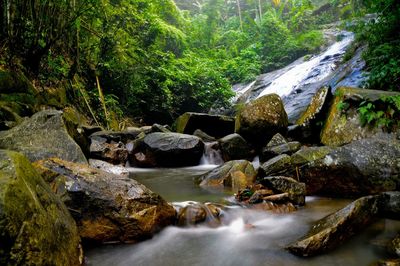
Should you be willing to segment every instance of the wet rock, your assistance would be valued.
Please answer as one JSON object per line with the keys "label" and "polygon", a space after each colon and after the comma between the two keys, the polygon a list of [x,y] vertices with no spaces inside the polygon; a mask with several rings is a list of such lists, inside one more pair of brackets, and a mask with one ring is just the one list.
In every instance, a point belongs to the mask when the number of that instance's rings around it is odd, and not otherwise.
{"label": "wet rock", "polygon": [[304,143],[320,143],[320,136],[322,125],[326,118],[332,97],[329,87],[321,87],[316,93],[313,97],[309,105],[306,110],[303,114],[296,122],[297,127],[288,134],[292,138],[298,140]]}
{"label": "wet rock", "polygon": [[196,225],[201,223],[205,223],[206,225],[214,227],[219,226],[221,222],[219,219],[221,209],[212,203],[208,203],[202,204],[195,202],[193,202],[179,209],[178,214],[178,226],[185,226]]}
{"label": "wet rock", "polygon": [[167,127],[157,124],[153,124],[151,128],[151,131],[152,133],[155,132],[170,133],[171,132]]}
{"label": "wet rock", "polygon": [[390,252],[398,257],[400,257],[400,234],[398,234],[395,238],[391,240],[388,246],[388,248],[389,252]]}
{"label": "wet rock", "polygon": [[271,139],[266,146],[268,148],[270,148],[281,145],[286,144],[288,143],[287,139],[279,133],[276,133]]}
{"label": "wet rock", "polygon": [[236,117],[235,126],[235,132],[239,134],[256,147],[262,147],[277,133],[286,133],[288,124],[288,118],[281,99],[277,94],[271,94],[262,97],[244,106],[244,108],[240,111]]}
{"label": "wet rock", "polygon": [[201,113],[197,113],[187,112],[182,115],[177,119],[175,123],[176,127],[176,132],[180,133],[189,134],[194,134],[195,130],[199,129],[211,136],[218,138],[234,133],[235,122],[234,118],[226,116],[218,115],[212,115]]}
{"label": "wet rock", "polygon": [[259,175],[264,177],[267,176],[277,176],[292,173],[294,170],[293,166],[291,162],[291,158],[289,155],[283,154],[282,154],[271,159],[261,165],[259,169]]}
{"label": "wet rock", "polygon": [[24,120],[21,124],[7,131],[0,132],[0,148],[18,151],[22,153],[32,161],[55,157],[61,158],[70,161],[86,163],[86,159],[81,149],[74,141],[68,133],[66,125],[63,118],[63,112],[54,110],[44,110],[34,115],[29,119]]}
{"label": "wet rock", "polygon": [[400,219],[400,192],[398,191],[393,191],[389,192],[386,192],[382,193],[382,203],[380,209],[381,215],[384,217],[388,217],[396,219]]}
{"label": "wet rock", "polygon": [[383,96],[398,95],[398,93],[372,90],[342,87],[337,90],[335,94],[334,101],[330,109],[329,114],[324,127],[321,133],[321,141],[324,145],[331,146],[340,146],[359,139],[371,137],[377,133],[382,132],[382,127],[376,127],[362,126],[358,109],[361,102],[366,100],[371,101],[376,101]]}
{"label": "wet rock", "polygon": [[269,201],[264,201],[264,202],[257,204],[249,206],[253,209],[267,211],[271,211],[274,213],[280,214],[289,213],[296,211],[298,209],[291,203],[276,203]]}
{"label": "wet rock", "polygon": [[389,259],[387,260],[383,260],[376,262],[378,263],[372,264],[375,266],[399,266],[400,264],[400,259]]}
{"label": "wet rock", "polygon": [[336,148],[322,158],[314,161],[302,166],[300,170],[301,181],[307,184],[307,193],[312,194],[327,195],[335,197],[353,197],[375,194],[380,192],[396,190],[400,185],[399,172],[400,174],[400,141],[395,138],[395,136],[386,134],[381,134],[372,138],[355,141],[342,147]]}
{"label": "wet rock", "polygon": [[281,176],[271,176],[264,178],[261,182],[263,185],[279,193],[287,193],[289,201],[290,201],[296,205],[305,205],[306,185],[293,179],[293,178]]}
{"label": "wet rock", "polygon": [[287,143],[270,147],[267,146],[267,147],[263,149],[261,154],[260,155],[260,162],[264,162],[275,157],[279,155],[285,154],[290,155],[298,151],[301,147],[301,143],[299,142],[287,142]]}
{"label": "wet rock", "polygon": [[211,136],[199,129],[196,129],[193,134],[193,135],[198,137],[202,139],[205,142],[215,142],[216,140],[217,139]]}
{"label": "wet rock", "polygon": [[199,180],[200,186],[207,187],[205,186],[222,187],[231,187],[235,191],[242,189],[254,183],[257,173],[254,168],[252,164],[248,161],[244,160],[238,160],[234,161],[230,161],[214,169],[200,177]]}
{"label": "wet rock", "polygon": [[19,153],[4,150],[0,150],[0,244],[0,265],[78,265],[82,264],[83,255],[80,246],[80,240],[75,222],[65,206],[51,190],[49,186],[35,170],[26,157]]}
{"label": "wet rock", "polygon": [[337,247],[361,230],[374,221],[374,216],[378,213],[379,197],[377,196],[367,196],[357,200],[340,210],[318,221],[305,236],[301,238],[287,247],[290,252],[296,255],[305,257],[323,254],[325,252],[333,249]]}
{"label": "wet rock", "polygon": [[150,158],[155,162],[156,166],[169,167],[189,166],[194,165],[198,165],[203,154],[204,148],[204,144],[200,138],[194,136],[176,133],[152,133],[143,138],[143,148],[142,152],[146,158]]}
{"label": "wet rock", "polygon": [[35,163],[36,167],[52,188],[68,207],[78,226],[80,236],[86,241],[96,243],[119,242],[136,242],[150,237],[156,232],[166,226],[174,223],[175,215],[175,210],[158,195],[154,193],[141,184],[130,178],[109,173],[81,164],[63,161],[58,159],[49,159]]}
{"label": "wet rock", "polygon": [[253,153],[251,148],[244,138],[243,138],[238,134],[234,133],[224,137],[219,140],[219,145],[224,161],[228,161],[241,159],[245,159],[249,160],[253,158]]}
{"label": "wet rock", "polygon": [[131,128],[130,130],[120,131],[98,131],[94,133],[89,137],[92,139],[106,139],[107,144],[108,143],[118,143],[120,142],[125,144],[136,139],[137,138],[139,134],[143,132],[143,130],[139,128]]}
{"label": "wet rock", "polygon": [[333,149],[329,147],[325,146],[317,147],[309,147],[303,146],[300,150],[293,154],[291,157],[292,164],[296,165],[297,166],[306,164],[323,158],[330,153]]}
{"label": "wet rock", "polygon": [[105,161],[93,159],[89,159],[89,164],[91,167],[99,169],[106,172],[127,177],[130,176],[129,170],[123,166],[117,166],[110,163],[105,162]]}
{"label": "wet rock", "polygon": [[[274,194],[275,193],[271,190],[267,189],[259,189],[261,190],[256,190],[251,196],[248,200],[248,203],[252,204],[256,204],[261,202],[268,196],[270,196]],[[243,200],[242,198],[241,200]]]}
{"label": "wet rock", "polygon": [[98,159],[114,164],[125,164],[128,159],[128,151],[125,146],[122,142],[117,142],[119,143],[114,142],[108,143],[106,138],[104,138],[97,136],[92,136],[91,140],[90,149],[90,157],[94,159]]}

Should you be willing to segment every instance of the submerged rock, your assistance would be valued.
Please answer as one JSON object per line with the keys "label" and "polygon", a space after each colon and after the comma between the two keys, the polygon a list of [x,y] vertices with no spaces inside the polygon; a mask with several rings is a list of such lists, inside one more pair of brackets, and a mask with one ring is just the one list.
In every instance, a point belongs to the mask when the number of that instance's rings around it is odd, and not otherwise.
{"label": "submerged rock", "polygon": [[63,114],[61,111],[51,110],[46,110],[37,113],[30,118],[25,120],[19,125],[7,131],[0,132],[0,148],[18,151],[25,155],[32,161],[55,157],[61,158],[65,160],[76,162],[87,163],[87,161],[81,149],[74,141],[68,133],[66,125],[63,118]]}
{"label": "submerged rock", "polygon": [[182,115],[177,119],[175,123],[176,127],[176,132],[181,133],[188,134],[192,134],[198,129],[213,137],[220,138],[230,134],[234,133],[235,122],[233,118],[228,116],[218,115],[212,115],[201,113],[197,113],[187,112]]}
{"label": "submerged rock", "polygon": [[366,100],[371,101],[379,100],[380,97],[398,95],[398,93],[381,91],[342,87],[337,90],[335,94],[334,101],[330,109],[329,114],[324,127],[321,133],[321,141],[324,145],[331,146],[340,146],[359,139],[371,137],[377,133],[382,132],[382,127],[363,126],[361,123],[360,116],[358,109],[361,102]]}
{"label": "submerged rock", "polygon": [[81,164],[63,161],[59,159],[49,159],[35,163],[36,167],[50,184],[53,189],[68,207],[77,223],[80,234],[83,240],[97,243],[116,242],[136,242],[150,237],[156,232],[166,226],[174,223],[175,215],[175,209],[157,195],[138,182],[127,177],[112,174]]}
{"label": "submerged rock", "polygon": [[199,178],[200,186],[227,187],[231,187],[235,191],[246,188],[254,183],[257,173],[254,168],[252,164],[248,161],[244,160],[238,160],[234,161],[230,161],[216,168],[205,174]]}
{"label": "submerged rock", "polygon": [[243,159],[249,160],[253,158],[253,153],[251,148],[244,138],[243,138],[238,134],[234,133],[229,135],[222,138],[218,141],[219,145],[224,161]]}
{"label": "submerged rock", "polygon": [[219,219],[220,209],[214,205],[209,203],[204,204],[196,203],[191,203],[186,206],[179,209],[178,216],[178,226],[185,226],[196,225],[201,223],[205,223],[210,226],[216,226],[220,225],[221,221]]}
{"label": "submerged rock", "polygon": [[0,265],[82,265],[83,254],[80,246],[80,240],[75,222],[65,206],[31,165],[27,158],[19,153],[8,151],[0,150]]}
{"label": "submerged rock", "polygon": [[322,158],[308,163],[300,168],[301,174],[301,181],[307,183],[307,193],[310,194],[326,195],[336,197],[353,197],[375,194],[380,192],[396,190],[400,185],[400,141],[394,136],[385,134],[381,134],[372,138],[355,141],[342,147],[336,148]]}
{"label": "submerged rock", "polygon": [[143,150],[141,151],[147,159],[154,162],[154,166],[171,167],[198,165],[203,154],[204,148],[204,144],[200,138],[194,136],[176,133],[152,133],[143,138]]}
{"label": "submerged rock", "polygon": [[357,200],[340,210],[318,221],[306,235],[288,246],[287,249],[292,253],[296,255],[305,257],[319,255],[325,252],[333,249],[337,247],[356,233],[364,228],[372,222],[378,212],[379,200],[379,196],[367,196]]}
{"label": "submerged rock", "polygon": [[277,94],[269,94],[258,99],[244,106],[242,110],[237,114],[235,125],[235,132],[242,136],[256,147],[260,148],[264,145],[277,133],[286,133],[288,124],[288,118],[281,99]]}

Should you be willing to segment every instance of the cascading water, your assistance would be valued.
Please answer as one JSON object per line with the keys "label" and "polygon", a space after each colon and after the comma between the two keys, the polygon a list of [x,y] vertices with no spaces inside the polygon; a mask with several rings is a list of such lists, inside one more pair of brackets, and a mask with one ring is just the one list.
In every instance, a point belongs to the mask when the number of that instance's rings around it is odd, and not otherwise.
{"label": "cascading water", "polygon": [[220,165],[224,163],[220,150],[216,148],[218,146],[218,142],[206,142],[205,145],[203,157],[201,159],[200,164],[203,165]]}

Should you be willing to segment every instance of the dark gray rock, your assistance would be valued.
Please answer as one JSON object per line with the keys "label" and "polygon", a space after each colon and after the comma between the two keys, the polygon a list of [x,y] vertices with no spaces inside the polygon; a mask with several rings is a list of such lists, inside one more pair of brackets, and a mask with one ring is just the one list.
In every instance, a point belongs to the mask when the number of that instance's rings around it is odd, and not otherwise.
{"label": "dark gray rock", "polygon": [[292,253],[296,255],[305,257],[323,254],[325,252],[333,249],[339,246],[344,242],[371,223],[373,222],[378,211],[380,196],[367,196],[357,200],[340,210],[318,221],[305,236],[296,241],[288,246],[287,249]]}
{"label": "dark gray rock", "polygon": [[299,205],[305,205],[306,185],[303,183],[299,182],[294,179],[289,177],[279,176],[272,176],[268,177],[265,177],[261,182],[264,186],[278,193],[288,193],[289,200],[294,204]]}
{"label": "dark gray rock", "polygon": [[294,170],[293,166],[291,162],[291,158],[289,155],[283,154],[282,154],[271,159],[261,165],[259,169],[259,175],[263,177],[268,176],[278,176],[283,175],[290,174],[289,176],[293,175],[289,173],[292,173]]}
{"label": "dark gray rock", "polygon": [[7,131],[0,132],[0,148],[17,151],[22,153],[32,161],[55,157],[61,158],[69,161],[87,163],[87,161],[80,147],[75,142],[69,134],[61,111],[51,110],[46,110],[37,113],[30,118],[25,120],[19,125]]}
{"label": "dark gray rock", "polygon": [[193,135],[198,137],[202,139],[205,142],[212,142],[216,141],[216,138],[212,136],[211,136],[199,129],[196,129],[193,134]]}
{"label": "dark gray rock", "polygon": [[280,155],[284,154],[291,155],[301,149],[301,143],[299,142],[288,142],[286,143],[274,146],[267,147],[263,149],[261,154],[260,155],[260,162],[264,162],[279,155]]}
{"label": "dark gray rock", "polygon": [[219,145],[224,161],[236,160],[241,159],[251,160],[253,156],[253,153],[251,148],[244,138],[243,138],[238,134],[234,133],[224,137],[219,140]]}

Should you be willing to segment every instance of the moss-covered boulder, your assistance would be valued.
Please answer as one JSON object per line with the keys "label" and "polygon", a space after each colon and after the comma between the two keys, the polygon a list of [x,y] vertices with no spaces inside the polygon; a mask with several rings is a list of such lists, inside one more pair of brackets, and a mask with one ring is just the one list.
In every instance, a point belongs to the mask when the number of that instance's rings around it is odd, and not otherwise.
{"label": "moss-covered boulder", "polygon": [[293,154],[291,157],[292,164],[296,166],[300,166],[317,160],[323,158],[330,153],[333,149],[327,146],[313,147],[311,147],[303,146],[300,150]]}
{"label": "moss-covered boulder", "polygon": [[278,133],[278,134],[274,135],[270,142],[262,149],[260,156],[260,162],[264,162],[275,157],[279,155],[286,154],[290,155],[298,151],[301,147],[301,143],[296,141],[294,141],[288,142],[282,135]]}
{"label": "moss-covered boulder", "polygon": [[59,159],[49,159],[42,161],[36,162],[35,165],[42,175],[71,211],[78,226],[79,232],[83,240],[96,243],[115,242],[136,242],[150,237],[164,227],[173,223],[175,219],[175,209],[158,195],[154,193],[138,182],[128,177],[109,173],[81,164],[63,161]]}
{"label": "moss-covered boulder", "polygon": [[31,165],[28,159],[21,154],[10,151],[0,150],[0,265],[81,265],[83,257],[80,245],[80,240],[75,222],[65,206]]}
{"label": "moss-covered boulder", "polygon": [[0,148],[5,149],[18,151],[22,153],[32,161],[53,157],[58,157],[67,160],[77,162],[87,162],[85,157],[80,147],[79,147],[68,133],[67,127],[63,118],[63,112],[54,110],[44,110],[33,115],[30,119],[26,119],[19,125],[9,130],[0,132]]}
{"label": "moss-covered boulder", "polygon": [[241,159],[251,160],[253,156],[253,152],[252,149],[245,139],[238,134],[234,133],[224,137],[218,140],[219,145],[224,161],[236,160]]}
{"label": "moss-covered boulder", "polygon": [[396,190],[400,187],[400,142],[395,136],[387,134],[380,134],[371,138],[359,140],[335,149],[330,152],[321,158],[306,164],[299,168],[301,180],[307,184],[307,193],[331,196],[336,197],[356,197],[379,193],[380,192]]}
{"label": "moss-covered boulder", "polygon": [[234,118],[226,116],[218,115],[212,115],[201,113],[188,112],[178,117],[175,123],[176,132],[180,133],[189,134],[193,134],[195,130],[199,129],[209,135],[218,138],[220,138],[235,132],[234,131],[235,123]]}
{"label": "moss-covered boulder", "polygon": [[316,222],[309,232],[303,237],[288,246],[287,249],[291,252],[296,255],[305,257],[317,255],[320,255],[341,245],[345,241],[374,221],[375,216],[378,212],[379,200],[379,196],[369,196],[358,199],[342,209]]}
{"label": "moss-covered boulder", "polygon": [[286,133],[288,124],[288,118],[281,99],[277,94],[268,94],[244,106],[237,115],[235,123],[235,132],[239,134],[256,147],[262,148],[276,133]]}
{"label": "moss-covered boulder", "polygon": [[202,176],[197,180],[201,187],[215,187],[224,188],[222,187],[232,188],[234,192],[236,192],[249,186],[253,184],[256,178],[257,174],[251,162],[244,160],[237,160],[233,161],[230,161],[208,172]]}
{"label": "moss-covered boulder", "polygon": [[290,177],[280,176],[270,176],[262,179],[260,182],[262,184],[266,187],[273,190],[276,193],[288,193],[289,200],[296,205],[305,205],[306,188],[305,184],[297,181]]}
{"label": "moss-covered boulder", "polygon": [[286,175],[291,177],[294,172],[294,168],[290,156],[286,154],[282,154],[271,159],[260,165],[259,171],[259,175],[262,177],[269,176],[275,176]]}
{"label": "moss-covered boulder", "polygon": [[398,93],[373,90],[360,89],[356,88],[341,87],[336,91],[333,103],[330,109],[328,117],[325,122],[325,124],[321,133],[321,141],[324,145],[331,146],[340,146],[351,142],[351,141],[369,137],[379,132],[382,132],[382,127],[362,126],[358,109],[361,102],[368,100],[369,101],[377,101],[383,96],[389,96],[398,95]]}

